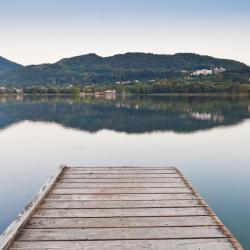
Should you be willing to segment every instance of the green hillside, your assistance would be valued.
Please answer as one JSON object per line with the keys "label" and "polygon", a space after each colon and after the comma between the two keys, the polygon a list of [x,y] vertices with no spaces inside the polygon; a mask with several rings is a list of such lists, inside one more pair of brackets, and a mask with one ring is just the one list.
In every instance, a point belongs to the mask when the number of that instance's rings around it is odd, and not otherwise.
{"label": "green hillside", "polygon": [[16,63],[6,59],[0,56],[0,75],[9,71],[15,70],[21,68],[22,66]]}
{"label": "green hillside", "polygon": [[101,57],[95,54],[90,54],[69,58],[63,59],[53,64],[32,65],[20,68],[10,72],[5,73],[0,76],[0,83],[7,85],[29,86],[32,85],[54,85],[77,84],[89,84],[93,83],[100,84],[106,84],[118,81],[141,80],[175,78],[180,77],[184,71],[190,72],[201,69],[209,69],[217,67],[224,67],[226,71],[223,75],[225,79],[241,82],[245,82],[250,75],[250,67],[242,63],[233,60],[219,59],[207,56],[202,56],[197,54],[185,53],[180,53],[173,55],[159,55],[147,53],[127,53],[125,54],[120,54],[108,57]]}

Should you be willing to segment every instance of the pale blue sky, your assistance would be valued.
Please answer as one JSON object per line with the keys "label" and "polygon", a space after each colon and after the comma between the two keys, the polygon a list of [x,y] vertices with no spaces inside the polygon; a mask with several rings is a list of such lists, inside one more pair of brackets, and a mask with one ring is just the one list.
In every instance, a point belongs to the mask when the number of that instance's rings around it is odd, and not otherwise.
{"label": "pale blue sky", "polygon": [[0,55],[23,64],[27,64],[47,62],[54,62],[62,58],[93,52],[104,56],[131,51],[137,51],[170,54],[178,52],[192,52],[226,58],[240,60],[250,65],[250,0],[133,0],[21,0],[0,1]]}

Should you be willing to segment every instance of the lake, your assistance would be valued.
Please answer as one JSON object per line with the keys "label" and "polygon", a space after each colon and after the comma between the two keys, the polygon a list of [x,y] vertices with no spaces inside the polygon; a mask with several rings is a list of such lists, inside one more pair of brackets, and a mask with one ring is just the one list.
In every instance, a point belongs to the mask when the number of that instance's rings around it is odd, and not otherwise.
{"label": "lake", "polygon": [[61,163],[76,166],[177,166],[192,183],[218,216],[244,246],[246,249],[250,249],[250,194],[250,97],[162,96],[142,96],[118,97],[107,100],[92,97],[78,98],[52,96],[44,97],[0,97],[0,156],[1,160],[0,191],[0,231],[2,232],[30,200]]}

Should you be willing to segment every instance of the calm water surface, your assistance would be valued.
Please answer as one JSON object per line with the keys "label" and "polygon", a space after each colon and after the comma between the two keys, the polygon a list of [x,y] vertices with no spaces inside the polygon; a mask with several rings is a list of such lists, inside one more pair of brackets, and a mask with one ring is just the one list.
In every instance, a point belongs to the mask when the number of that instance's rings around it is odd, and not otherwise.
{"label": "calm water surface", "polygon": [[246,248],[250,250],[250,168],[249,164],[250,156],[250,98],[225,97],[140,97],[118,98],[114,100],[108,100],[88,98],[79,99],[52,97],[42,97],[8,98],[0,97],[0,167],[1,171],[0,180],[0,231],[2,232],[7,226],[23,208],[57,167],[62,163],[77,166],[116,166],[120,165],[161,166],[173,165],[179,167],[199,191],[219,217],[230,229]]}

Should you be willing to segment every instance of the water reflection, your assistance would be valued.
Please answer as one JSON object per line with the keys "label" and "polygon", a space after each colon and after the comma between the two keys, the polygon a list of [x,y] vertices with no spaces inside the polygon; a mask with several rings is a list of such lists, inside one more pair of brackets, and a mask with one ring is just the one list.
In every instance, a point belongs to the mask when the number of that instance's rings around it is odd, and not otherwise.
{"label": "water reflection", "polygon": [[4,129],[12,124],[16,123],[23,120],[55,122],[66,127],[78,129],[91,132],[95,132],[100,130],[105,129],[129,133],[141,133],[157,131],[173,131],[177,133],[188,133],[212,128],[220,126],[227,126],[239,123],[250,116],[250,98],[246,97],[208,97],[202,96],[198,97],[164,96],[157,97],[147,96],[133,96],[124,98],[120,97],[115,99],[107,100],[100,98],[86,97],[74,99],[70,97],[25,97],[20,96],[16,97],[0,97],[0,128]]}

